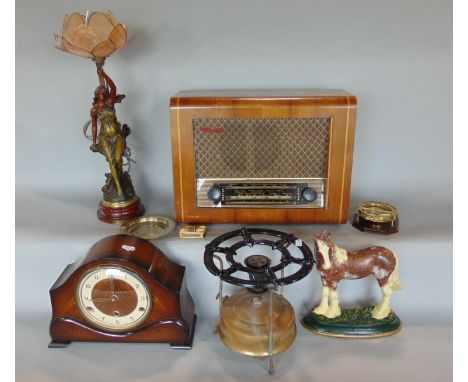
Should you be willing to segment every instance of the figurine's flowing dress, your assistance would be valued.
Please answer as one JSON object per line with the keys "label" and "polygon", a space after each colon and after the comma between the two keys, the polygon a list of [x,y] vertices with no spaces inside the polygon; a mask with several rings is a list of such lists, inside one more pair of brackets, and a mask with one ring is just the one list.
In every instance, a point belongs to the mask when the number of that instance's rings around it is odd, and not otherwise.
{"label": "figurine's flowing dress", "polygon": [[125,139],[120,124],[117,120],[114,112],[110,109],[102,110],[99,115],[100,127],[99,136],[99,145],[102,153],[109,164],[110,170],[115,183],[118,196],[123,196],[123,191],[121,178],[123,166],[123,157],[125,146]]}

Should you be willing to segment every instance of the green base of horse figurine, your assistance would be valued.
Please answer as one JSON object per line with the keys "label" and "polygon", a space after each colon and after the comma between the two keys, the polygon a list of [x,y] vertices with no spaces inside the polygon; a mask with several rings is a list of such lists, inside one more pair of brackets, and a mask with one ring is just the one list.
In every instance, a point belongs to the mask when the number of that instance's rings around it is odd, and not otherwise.
{"label": "green base of horse figurine", "polygon": [[313,332],[321,335],[337,337],[364,338],[382,337],[392,335],[398,332],[401,328],[401,322],[399,318],[392,310],[385,319],[374,319],[371,314],[375,306],[369,306],[362,308],[354,308],[342,309],[342,314],[334,318],[329,318],[311,311],[302,319],[301,323],[307,329]]}

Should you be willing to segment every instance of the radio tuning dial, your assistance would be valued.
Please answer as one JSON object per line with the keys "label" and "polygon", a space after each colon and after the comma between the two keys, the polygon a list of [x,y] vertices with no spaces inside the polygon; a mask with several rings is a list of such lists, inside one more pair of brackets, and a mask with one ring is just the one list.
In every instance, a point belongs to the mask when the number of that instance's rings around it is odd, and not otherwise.
{"label": "radio tuning dial", "polygon": [[312,202],[316,200],[318,196],[317,192],[315,189],[308,187],[302,191],[302,198],[307,202]]}
{"label": "radio tuning dial", "polygon": [[222,195],[221,190],[219,187],[212,187],[207,191],[207,195],[210,200],[215,201],[215,202],[220,200]]}

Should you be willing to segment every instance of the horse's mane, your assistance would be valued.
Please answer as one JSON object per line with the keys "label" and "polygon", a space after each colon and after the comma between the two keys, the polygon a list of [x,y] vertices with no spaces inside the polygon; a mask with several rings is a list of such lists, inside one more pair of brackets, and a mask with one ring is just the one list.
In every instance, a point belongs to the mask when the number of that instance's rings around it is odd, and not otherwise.
{"label": "horse's mane", "polygon": [[320,247],[325,247],[328,251],[329,245],[333,246],[332,255],[335,264],[340,265],[348,260],[347,250],[343,248],[337,246],[329,240],[325,240],[316,238],[318,246],[319,251],[321,252],[324,259],[324,269],[329,269],[331,266],[328,252],[327,250],[324,254]]}
{"label": "horse's mane", "polygon": [[[328,247],[324,241],[318,238],[316,238],[317,250],[319,252],[322,254],[323,262],[323,268],[325,269],[329,269],[331,266],[330,259],[328,253]],[[327,250],[322,250],[322,248],[326,249]]]}
{"label": "horse's mane", "polygon": [[339,265],[347,261],[348,259],[347,250],[343,248],[337,247],[339,246],[334,245],[332,253],[332,255],[334,258],[337,265]]}

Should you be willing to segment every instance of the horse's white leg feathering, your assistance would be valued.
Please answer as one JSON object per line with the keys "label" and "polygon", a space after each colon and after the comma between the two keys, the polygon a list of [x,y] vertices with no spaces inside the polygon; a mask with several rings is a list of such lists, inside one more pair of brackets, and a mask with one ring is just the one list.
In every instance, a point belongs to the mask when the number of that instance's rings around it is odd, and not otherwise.
{"label": "horse's white leg feathering", "polygon": [[323,286],[322,292],[322,296],[320,304],[313,310],[314,313],[322,315],[326,313],[329,307],[329,294],[330,288],[325,286]]}
{"label": "horse's white leg feathering", "polygon": [[404,288],[399,279],[398,269],[399,265],[399,260],[396,254],[393,252],[396,262],[395,266],[386,284],[381,288],[383,296],[380,305],[376,306],[372,313],[372,317],[376,319],[382,319],[386,317],[390,314],[390,301],[393,291],[398,291]]}
{"label": "horse's white leg feathering", "polygon": [[339,301],[337,289],[336,288],[334,289],[330,289],[330,305],[327,311],[324,315],[329,318],[333,318],[337,317],[341,315],[341,310],[339,305]]}
{"label": "horse's white leg feathering", "polygon": [[395,267],[388,280],[388,283],[393,291],[397,291],[405,289],[404,288],[399,279],[399,260],[397,255],[393,252],[394,258],[395,256],[396,263]]}
{"label": "horse's white leg feathering", "polygon": [[381,288],[383,294],[381,303],[373,309],[372,316],[375,319],[382,319],[388,316],[390,312],[390,299],[393,291],[388,281],[386,285]]}

